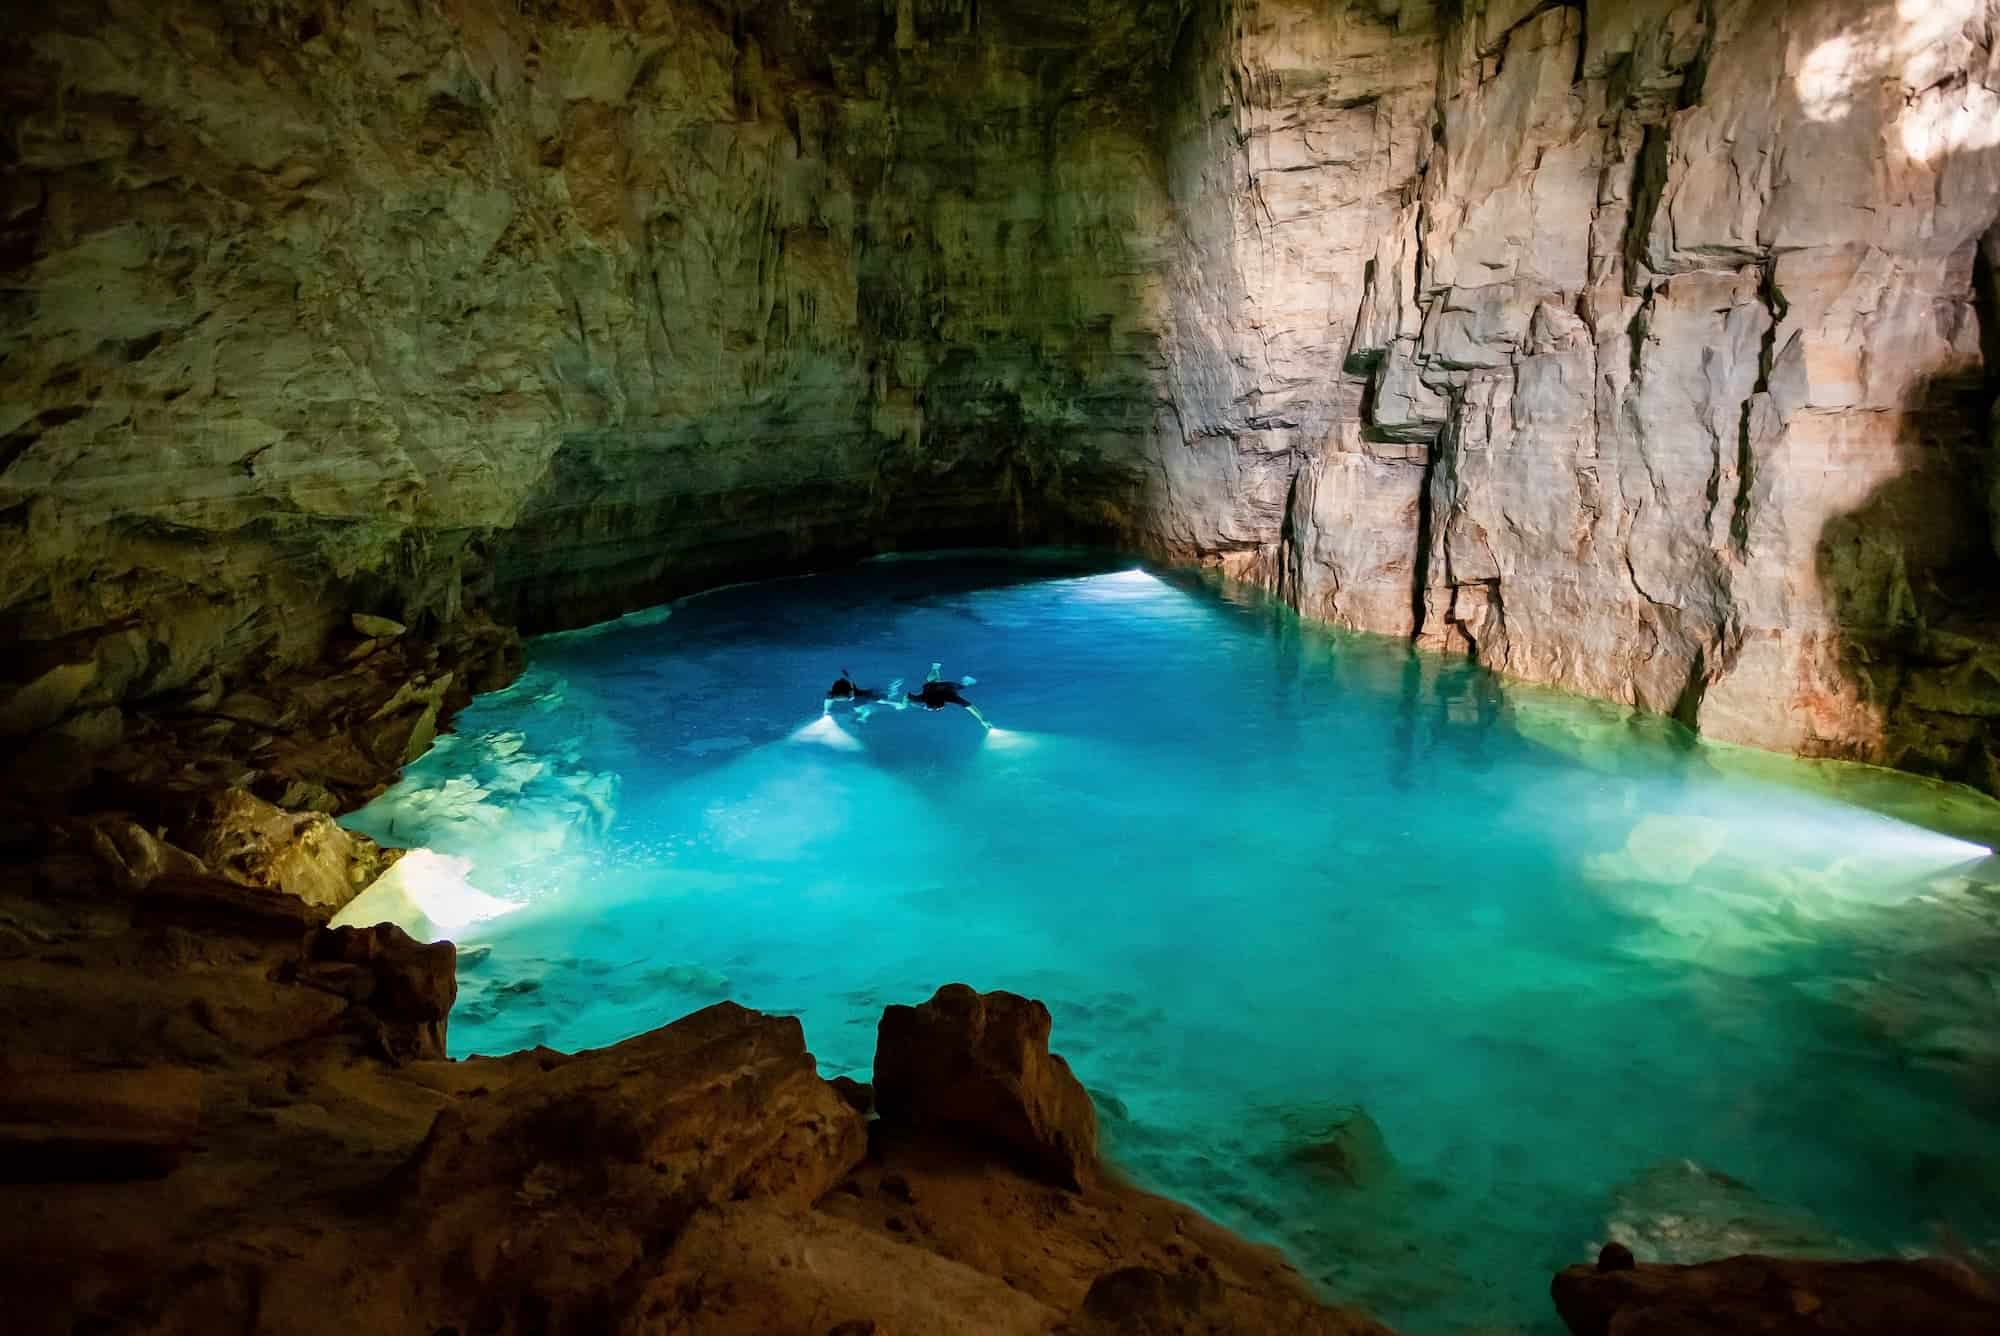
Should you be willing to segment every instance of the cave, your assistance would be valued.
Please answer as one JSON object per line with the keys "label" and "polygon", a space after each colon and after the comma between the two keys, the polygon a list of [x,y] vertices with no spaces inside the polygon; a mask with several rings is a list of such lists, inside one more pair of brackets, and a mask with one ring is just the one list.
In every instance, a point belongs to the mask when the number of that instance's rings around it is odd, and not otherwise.
{"label": "cave", "polygon": [[2000,937],[1999,0],[48,0],[0,30],[0,1005],[0,1269],[20,1331],[497,1333],[1985,1331],[2000,1329]]}

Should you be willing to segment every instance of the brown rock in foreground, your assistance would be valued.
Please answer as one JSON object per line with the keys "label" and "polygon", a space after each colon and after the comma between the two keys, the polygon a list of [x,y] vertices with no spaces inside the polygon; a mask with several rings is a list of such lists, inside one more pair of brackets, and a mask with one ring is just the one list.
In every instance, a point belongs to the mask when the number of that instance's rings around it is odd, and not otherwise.
{"label": "brown rock in foreground", "polygon": [[542,1059],[545,1069],[512,1084],[503,1098],[463,1101],[440,1114],[413,1163],[415,1192],[427,1210],[456,1205],[492,1192],[504,1199],[525,1191],[546,1203],[579,1198],[596,1207],[650,1211],[649,1229],[677,1228],[678,1216],[705,1202],[761,1198],[809,1206],[865,1153],[863,1121],[816,1072],[796,1018],[764,1015],[725,1001],[603,1050]]}
{"label": "brown rock in foreground", "polygon": [[386,923],[365,927],[342,926],[320,929],[308,942],[309,961],[301,973],[305,981],[367,1005],[382,1023],[381,1044],[389,1057],[445,1058],[448,1014],[457,997],[456,950],[451,942],[419,943],[396,924]]}
{"label": "brown rock in foreground", "polygon": [[1576,1265],[1559,1272],[1550,1287],[1555,1305],[1574,1336],[1813,1336],[1909,1333],[1925,1336],[1989,1336],[2000,1329],[2000,1296],[1989,1281],[1956,1264],[1936,1260],[1839,1262],[1790,1260],[1747,1255],[1694,1265],[1623,1264]]}
{"label": "brown rock in foreground", "polygon": [[[0,1034],[0,1156],[21,1172],[0,1175],[0,1291],[9,1295],[8,1333],[228,1331],[279,1336],[381,1332],[589,1333],[1040,1333],[1142,1330],[1383,1336],[1371,1320],[1318,1302],[1277,1254],[1234,1238],[1183,1207],[1116,1184],[1061,1191],[1016,1172],[1015,1151],[962,1128],[878,1125],[872,1139],[847,1095],[819,1077],[797,1021],[722,1003],[610,1048],[567,1056],[546,1049],[456,1063],[425,1058],[400,1039],[449,1007],[451,946],[415,944],[392,929],[322,929],[324,908],[218,878],[157,878],[138,897],[104,888],[72,902],[0,900],[34,931],[0,977],[0,1008],[18,1023]],[[980,998],[966,994],[1051,1075],[1045,1010],[1022,999]],[[906,1083],[905,1101],[935,1107],[940,1097]]]}
{"label": "brown rock in foreground", "polygon": [[1097,1176],[1097,1125],[1089,1096],[1062,1058],[1049,1052],[1051,1017],[1044,1004],[1003,991],[980,994],[964,984],[949,984],[920,1007],[887,1007],[879,1025],[875,1075],[876,1107],[883,1121],[893,1126],[941,1130],[1007,1149],[1025,1169],[1067,1186],[1081,1186]]}

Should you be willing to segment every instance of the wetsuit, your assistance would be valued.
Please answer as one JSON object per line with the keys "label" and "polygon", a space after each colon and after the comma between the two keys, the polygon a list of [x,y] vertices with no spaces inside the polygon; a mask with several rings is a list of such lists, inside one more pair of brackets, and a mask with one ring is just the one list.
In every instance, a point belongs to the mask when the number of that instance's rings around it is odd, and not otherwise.
{"label": "wetsuit", "polygon": [[880,699],[881,693],[857,685],[844,673],[828,690],[826,699],[834,701],[850,701],[856,703],[863,703]]}
{"label": "wetsuit", "polygon": [[961,685],[972,685],[973,679],[968,677],[956,682],[942,678],[941,664],[934,662],[920,691],[905,693],[907,700],[933,711],[940,710],[949,704],[964,708],[984,727],[990,730],[992,726],[972,703],[963,696],[960,690]]}
{"label": "wetsuit", "polygon": [[924,683],[920,692],[906,692],[907,699],[931,710],[939,710],[948,705],[956,705],[970,709],[972,704],[963,697],[956,682],[933,680]]}

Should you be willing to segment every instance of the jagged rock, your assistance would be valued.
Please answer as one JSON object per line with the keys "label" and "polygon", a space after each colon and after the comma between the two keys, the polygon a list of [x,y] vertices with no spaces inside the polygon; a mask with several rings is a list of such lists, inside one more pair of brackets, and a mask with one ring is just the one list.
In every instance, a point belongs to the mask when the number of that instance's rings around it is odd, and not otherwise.
{"label": "jagged rock", "polygon": [[93,851],[120,886],[129,891],[140,890],[162,875],[205,876],[208,870],[198,858],[125,818],[109,815],[92,820],[88,825],[86,837]]}
{"label": "jagged rock", "polygon": [[667,1333],[873,1333],[877,1336],[1040,1336],[1060,1321],[1061,1311],[998,1278],[916,1246],[902,1238],[816,1213],[803,1217],[760,1203],[731,1204],[697,1216],[666,1262],[648,1280],[617,1336],[663,1336]]}
{"label": "jagged rock", "polygon": [[368,838],[347,831],[322,812],[299,813],[285,811],[244,790],[232,788],[202,795],[175,835],[204,866],[218,874],[248,885],[278,889],[309,903],[337,910],[362,890],[387,865],[381,850]]}
{"label": "jagged rock", "polygon": [[228,693],[214,708],[213,713],[221,717],[269,731],[288,730],[295,722],[292,712],[282,707],[266,695],[247,690],[238,690]]}
{"label": "jagged rock", "polygon": [[1652,1265],[1603,1269],[1577,1265],[1556,1274],[1551,1293],[1558,1310],[1574,1336],[1662,1336],[1696,1332],[1721,1336],[1813,1336],[1819,1333],[1923,1332],[1927,1336],[1982,1336],[2000,1328],[2000,1298],[1991,1282],[1956,1264],[1939,1261],[1814,1262],[1743,1256],[1692,1266]]}
{"label": "jagged rock", "polygon": [[324,926],[333,911],[326,905],[308,902],[276,889],[249,885],[219,877],[166,873],[151,879],[134,898],[134,915],[141,923],[168,923],[222,933],[296,940],[308,931]]}
{"label": "jagged rock", "polygon": [[394,639],[406,633],[407,627],[402,623],[386,617],[358,612],[351,614],[349,621],[354,631],[366,640],[383,641]]}
{"label": "jagged rock", "polygon": [[454,673],[447,672],[430,677],[418,676],[405,683],[369,717],[361,730],[364,748],[384,768],[397,768],[421,757],[435,739],[438,722],[455,680]]}
{"label": "jagged rock", "polygon": [[1655,1165],[1617,1188],[1605,1227],[1607,1237],[1629,1247],[1637,1257],[1649,1262],[1690,1263],[1743,1253],[1814,1257],[1852,1256],[1852,1248],[1804,1211],[1767,1201],[1747,1184],[1727,1175],[1684,1160]]}
{"label": "jagged rock", "polygon": [[[1876,13],[1819,0],[1592,0],[1589,4],[1111,0],[1018,9],[944,0],[883,12],[835,0],[725,12],[676,0],[428,12],[394,21],[284,0],[266,24],[206,5],[105,0],[86,26],[42,8],[15,26],[21,75],[0,96],[21,134],[0,259],[21,307],[0,345],[0,616],[43,666],[0,696],[0,733],[322,661],[331,640],[392,625],[447,630],[487,606],[542,626],[585,622],[697,586],[874,550],[972,538],[1118,540],[1270,585],[1310,614],[1475,655],[1501,670],[1668,712],[1734,741],[1885,761],[1985,782],[1996,726],[1973,675],[1938,670],[1910,646],[1939,628],[1994,641],[1996,551],[1976,288],[2000,177],[1990,0],[1946,0]],[[375,764],[399,764],[428,742],[424,709],[369,738]]]}
{"label": "jagged rock", "polygon": [[548,1070],[511,1087],[507,1100],[455,1105],[440,1116],[412,1163],[413,1189],[427,1206],[464,1208],[479,1200],[507,1201],[517,1193],[637,1214],[652,1231],[677,1229],[702,1204],[749,1196],[806,1206],[827,1191],[861,1157],[866,1145],[861,1119],[817,1076],[796,1018],[766,1016],[725,1001],[619,1045],[549,1062]]}
{"label": "jagged rock", "polygon": [[[1048,1311],[1064,1315],[1060,1329],[1075,1332],[1146,1331],[1145,1321],[1165,1319],[1167,1331],[1256,1334],[1295,1331],[1331,1336],[1388,1336],[1386,1328],[1353,1310],[1321,1302],[1273,1250],[1245,1244],[1183,1207],[1108,1180],[1079,1192],[1056,1191],[993,1156],[981,1140],[955,1140],[880,1123],[873,1127],[870,1156],[845,1187],[822,1201],[818,1211],[895,1239],[894,1247],[953,1260],[988,1277],[1003,1277],[1008,1288],[1041,1304],[1041,1326],[994,1326],[993,1330],[1049,1331]],[[893,1331],[905,1330],[903,1312],[871,1305],[863,1309]],[[954,1330],[948,1312],[908,1323],[911,1330]],[[768,1284],[784,1285],[789,1272],[767,1265]]]}
{"label": "jagged rock", "polygon": [[391,1047],[396,1057],[445,1058],[448,1015],[457,996],[457,950],[451,942],[419,943],[394,924],[384,923],[366,927],[338,926],[321,929],[309,941],[304,979],[366,1006],[396,1035]]}
{"label": "jagged rock", "polygon": [[873,1112],[875,1097],[873,1086],[844,1076],[832,1077],[830,1083],[836,1092],[850,1107],[865,1117]]}
{"label": "jagged rock", "polygon": [[1350,1188],[1362,1188],[1378,1184],[1393,1173],[1394,1163],[1381,1130],[1364,1109],[1352,1106],[1338,1109],[1288,1152],[1287,1158],[1298,1165]]}
{"label": "jagged rock", "polygon": [[1097,1124],[1090,1097],[1062,1059],[1048,1051],[1051,1017],[1044,1004],[1003,991],[980,994],[964,984],[945,985],[922,1006],[889,1006],[879,1023],[874,1082],[877,1111],[884,1123],[920,1129],[939,1129],[984,1139],[1051,1180],[1074,1187],[1093,1182],[1097,1172]]}

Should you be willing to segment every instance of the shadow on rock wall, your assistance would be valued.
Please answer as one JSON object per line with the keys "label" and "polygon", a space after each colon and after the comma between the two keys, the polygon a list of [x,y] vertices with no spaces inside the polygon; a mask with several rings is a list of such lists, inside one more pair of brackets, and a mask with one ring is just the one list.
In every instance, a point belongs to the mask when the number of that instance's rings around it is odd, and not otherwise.
{"label": "shadow on rock wall", "polygon": [[[2000,792],[2000,567],[1986,495],[1991,452],[1987,423],[1994,392],[1990,372],[1975,370],[1924,378],[1907,395],[1898,447],[1907,463],[1904,471],[1875,488],[1860,506],[1827,522],[1815,550],[1815,571],[1839,639],[1834,658],[1844,679],[1878,722],[1879,731],[1860,758]],[[1995,330],[1990,309],[1981,310],[1989,343]]]}

